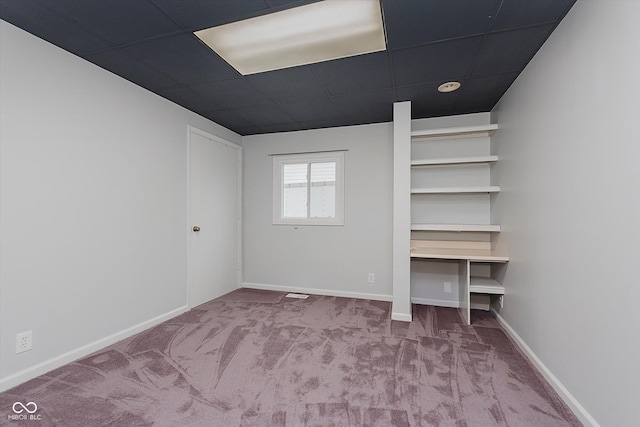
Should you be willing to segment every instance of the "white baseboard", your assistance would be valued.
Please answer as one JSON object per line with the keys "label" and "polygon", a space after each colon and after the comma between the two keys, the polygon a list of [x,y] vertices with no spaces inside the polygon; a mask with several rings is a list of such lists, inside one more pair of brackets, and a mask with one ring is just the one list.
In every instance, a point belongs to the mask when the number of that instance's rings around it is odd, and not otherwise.
{"label": "white baseboard", "polygon": [[435,306],[455,308],[459,308],[459,302],[451,300],[442,300],[422,298],[416,298],[412,297],[410,302],[414,304],[425,305],[430,305]]}
{"label": "white baseboard", "polygon": [[264,284],[259,283],[243,282],[241,287],[246,288],[277,291],[286,292],[302,293],[341,297],[362,299],[366,299],[392,302],[392,296],[390,295],[353,292],[335,290],[331,290],[312,288],[307,288],[292,286],[288,286]]}
{"label": "white baseboard", "polygon": [[599,427],[599,424],[566,388],[553,374],[525,342],[499,313],[492,307],[491,311],[501,325],[508,333],[517,344],[521,350],[535,366],[547,381],[569,407],[579,420],[586,426]]}
{"label": "white baseboard", "polygon": [[151,319],[76,349],[50,359],[6,377],[0,379],[0,392],[7,390],[36,377],[71,362],[95,352],[110,345],[157,325],[165,321],[175,317],[187,311],[188,307],[184,306]]}
{"label": "white baseboard", "polygon": [[399,313],[392,313],[391,315],[391,319],[394,320],[398,321],[411,322],[412,320],[412,316],[411,314]]}

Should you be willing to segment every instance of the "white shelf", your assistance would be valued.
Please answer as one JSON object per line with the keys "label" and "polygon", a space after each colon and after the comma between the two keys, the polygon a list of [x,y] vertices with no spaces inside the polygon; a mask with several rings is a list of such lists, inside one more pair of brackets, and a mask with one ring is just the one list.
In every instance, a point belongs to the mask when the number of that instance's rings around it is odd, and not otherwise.
{"label": "white shelf", "polygon": [[504,295],[505,289],[502,285],[495,280],[491,278],[485,277],[478,277],[472,276],[470,280],[469,292],[474,293],[491,294]]}
{"label": "white shelf", "polygon": [[436,159],[432,159],[414,160],[410,162],[412,167],[428,166],[449,165],[466,164],[489,163],[493,163],[498,161],[498,155],[489,155],[487,156],[468,157],[450,158]]}
{"label": "white shelf", "polygon": [[411,225],[411,231],[442,231],[465,232],[500,232],[501,228],[500,225],[486,224],[421,224],[415,223]]}
{"label": "white shelf", "polygon": [[415,188],[411,189],[411,194],[453,194],[476,193],[495,193],[500,191],[500,186],[483,186],[481,187],[448,187],[420,188]]}
{"label": "white shelf", "polygon": [[463,127],[436,129],[416,131],[412,131],[411,134],[412,139],[456,136],[456,137],[463,136],[480,136],[489,135],[494,131],[498,129],[498,124],[490,124],[488,125],[482,125]]}

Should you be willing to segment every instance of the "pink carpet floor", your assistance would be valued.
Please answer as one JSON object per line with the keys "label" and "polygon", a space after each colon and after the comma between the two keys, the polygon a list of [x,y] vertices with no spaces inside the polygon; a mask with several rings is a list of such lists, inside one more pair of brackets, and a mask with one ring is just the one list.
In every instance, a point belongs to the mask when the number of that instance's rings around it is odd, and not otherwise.
{"label": "pink carpet floor", "polygon": [[[313,295],[305,300],[285,298],[285,293],[240,289],[139,334],[0,394],[0,426],[200,426],[241,427],[351,426],[368,427],[413,426],[536,426],[577,426],[581,425],[565,404],[513,344],[490,313],[477,311],[472,312],[472,326],[464,325],[456,309],[414,305],[414,320],[410,323],[390,321],[390,303]],[[36,402],[40,421],[9,420],[14,402]]]}

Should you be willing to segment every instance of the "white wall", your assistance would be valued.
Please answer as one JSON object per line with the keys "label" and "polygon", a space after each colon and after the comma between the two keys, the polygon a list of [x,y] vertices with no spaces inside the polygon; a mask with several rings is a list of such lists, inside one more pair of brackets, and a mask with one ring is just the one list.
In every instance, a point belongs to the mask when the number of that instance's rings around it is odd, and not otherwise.
{"label": "white wall", "polygon": [[[4,22],[0,21],[0,237],[0,364],[1,388],[6,388],[104,344],[149,321],[184,310],[186,303],[186,277],[187,125],[192,125],[239,144],[242,137]],[[16,333],[33,330],[33,351],[15,355]]]}
{"label": "white wall", "polygon": [[497,244],[512,256],[504,279],[507,293],[501,314],[557,378],[602,426],[638,426],[640,395],[640,337],[637,307],[640,300],[640,279],[638,267],[640,252],[640,179],[638,131],[640,82],[639,26],[640,2],[632,1],[578,1],[558,28],[495,108],[493,117],[501,126],[492,139],[501,158],[496,166],[502,191],[496,198],[494,218],[503,225]]}
{"label": "white wall", "polygon": [[[391,300],[392,289],[392,124],[387,124],[370,125],[251,136],[244,138],[243,226],[244,232],[243,282],[248,286],[366,297]],[[268,154],[325,150],[346,149],[345,158],[345,226],[293,226],[272,224],[272,158]],[[376,284],[372,286],[367,283],[368,273],[376,273]]]}

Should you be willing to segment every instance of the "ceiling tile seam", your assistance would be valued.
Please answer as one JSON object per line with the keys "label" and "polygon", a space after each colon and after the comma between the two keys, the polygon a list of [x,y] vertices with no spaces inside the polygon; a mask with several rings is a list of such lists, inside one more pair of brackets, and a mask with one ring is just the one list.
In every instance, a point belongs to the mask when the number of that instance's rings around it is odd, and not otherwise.
{"label": "ceiling tile seam", "polygon": [[366,89],[344,92],[336,93],[331,95],[332,98],[340,98],[348,96],[355,96],[367,94],[373,94],[380,93],[391,90],[395,89],[395,87],[388,87],[379,88],[364,90]]}
{"label": "ceiling tile seam", "polygon": [[[287,122],[283,122],[273,123],[271,124],[278,125],[283,125],[288,124],[292,122],[300,123],[300,121],[291,116],[289,113],[282,109],[279,105],[275,104],[260,104],[256,105],[237,107],[232,107],[223,110],[234,112],[232,113],[237,114],[236,112],[247,108],[258,107],[263,107],[278,108],[276,109],[291,120]],[[252,122],[251,121],[251,125],[256,126],[263,126]],[[240,115],[241,118],[245,120],[243,116]],[[223,111],[221,110],[215,110],[218,111]]]}
{"label": "ceiling tile seam", "polygon": [[[179,82],[169,74],[168,74],[151,64],[141,57],[130,52],[124,49],[127,48],[120,48],[123,52],[134,58],[143,64],[150,69],[164,76],[169,77],[169,79],[176,82],[177,84],[176,86],[191,86],[200,84],[215,83],[225,80],[234,80],[232,79],[215,80],[215,81],[210,80],[186,83]],[[162,86],[163,89],[169,88]],[[170,86],[171,89],[175,86]],[[209,50],[207,46],[208,51]]]}
{"label": "ceiling tile seam", "polygon": [[554,29],[559,23],[559,21],[554,20],[552,21],[546,21],[543,23],[530,24],[517,27],[510,28],[472,34],[463,36],[437,40],[419,44],[392,49],[388,49],[388,52],[392,53],[396,53],[404,51],[438,44],[464,40],[488,36],[486,35],[491,35],[516,31],[551,25],[554,25]]}
{"label": "ceiling tile seam", "polygon": [[[158,10],[186,32],[192,33],[199,30],[204,28],[193,27],[190,27],[181,23],[172,17],[171,13],[153,0],[146,0],[150,3]],[[214,26],[223,25],[228,22],[219,22],[219,20],[216,24],[214,21],[214,25],[205,28],[209,28]],[[263,0],[263,3],[267,9],[269,8],[268,4]],[[246,19],[244,18],[240,18],[239,20]],[[231,22],[235,21],[230,21]]]}
{"label": "ceiling tile seam", "polygon": [[560,22],[556,20],[551,21],[547,21],[539,23],[524,25],[516,27],[508,28],[501,29],[492,31],[486,33],[486,35],[495,35],[503,33],[513,32],[518,31],[532,29],[538,27],[552,26],[554,29]]}
{"label": "ceiling tile seam", "polygon": [[[406,89],[417,89],[423,86],[433,85],[434,91],[437,91],[437,87],[443,83],[443,82],[442,78],[438,80],[432,80],[419,83],[404,85],[400,85],[395,88],[399,90]],[[468,77],[464,77],[463,79],[468,79]]]}
{"label": "ceiling tile seam", "polygon": [[[252,10],[238,15],[215,21],[212,20],[210,25],[204,27],[200,26],[189,26],[176,22],[180,27],[185,29],[185,31],[193,33],[193,32],[209,28],[211,28],[245,20],[278,12],[318,1],[319,0],[299,0],[294,2],[271,6],[266,0],[262,0],[264,7],[256,10]],[[167,16],[171,14],[153,0],[146,0],[151,2]]]}
{"label": "ceiling tile seam", "polygon": [[471,35],[466,35],[464,36],[441,39],[424,43],[417,44],[409,46],[405,46],[398,48],[392,49],[388,49],[388,52],[392,53],[396,53],[408,50],[416,49],[417,48],[446,43],[454,41],[459,41],[469,39],[477,38],[486,34],[481,32],[479,33],[475,33]]}
{"label": "ceiling tile seam", "polygon": [[389,51],[386,55],[387,57],[387,64],[389,68],[390,73],[391,87],[393,91],[393,98],[397,103],[398,98],[397,89],[397,82],[395,72],[395,65],[393,59],[393,55],[391,55]]}
{"label": "ceiling tile seam", "polygon": [[146,0],[148,4],[149,4],[157,10],[168,19],[173,23],[180,28],[185,32],[189,32],[189,29],[174,18],[171,14],[166,11],[159,5],[152,0]]}
{"label": "ceiling tile seam", "polygon": [[[243,122],[238,126],[243,127],[252,127],[256,126],[243,118],[240,116],[236,114],[234,114],[235,118],[240,120]],[[211,120],[215,121],[220,119],[216,119],[215,114],[218,111],[204,111],[199,114],[203,115]],[[219,124],[224,120],[220,120],[220,122],[215,122]]]}
{"label": "ceiling tile seam", "polygon": [[311,73],[322,88],[327,96],[330,97],[333,95],[324,82],[318,75],[314,68],[313,63],[309,68],[309,69]]}
{"label": "ceiling tile seam", "polygon": [[113,50],[130,48],[131,47],[142,44],[182,35],[191,35],[193,34],[187,31],[178,30],[168,33],[164,33],[129,42],[117,44],[110,43],[109,47],[92,51],[88,54],[92,55],[107,52]]}
{"label": "ceiling tile seam", "polygon": [[[281,101],[286,101],[284,100],[279,100],[275,99],[268,94],[262,91],[246,76],[242,75],[242,79],[247,85],[266,99],[270,101],[272,105],[278,106],[278,109],[289,117],[295,122],[298,122],[289,113],[282,109],[282,105]],[[266,106],[270,104],[258,104],[253,106],[260,106],[264,105]],[[285,100],[293,99],[296,97],[292,97]],[[233,80],[232,78],[228,80]]]}
{"label": "ceiling tile seam", "polygon": [[482,38],[478,46],[473,55],[473,57],[472,61],[470,61],[469,67],[466,74],[465,73],[465,78],[467,78],[471,77],[472,73],[479,55],[482,50],[483,46],[488,38],[488,34],[485,34]]}
{"label": "ceiling tile seam", "polygon": [[[237,114],[236,112],[247,108],[263,107],[267,107],[272,108],[277,107],[278,111],[289,117],[293,121],[299,122],[295,120],[291,115],[281,108],[281,105],[274,102],[271,103],[244,104],[242,106],[228,107],[223,107],[210,110],[206,111],[211,113],[220,112],[231,112]],[[286,123],[285,121],[281,123]]]}
{"label": "ceiling tile seam", "polygon": [[[334,98],[334,96],[330,90],[328,88],[324,82],[317,74],[313,66],[309,67],[311,73],[314,77],[315,79],[322,88],[327,96],[328,100],[329,98],[333,104],[336,108],[337,109],[338,107]],[[340,107],[340,112],[343,114],[339,117],[344,118],[348,117]],[[284,100],[279,100],[283,102],[286,100],[282,99]]]}
{"label": "ceiling tile seam", "polygon": [[[175,85],[167,86],[160,86],[155,89],[157,90],[166,89],[170,89],[189,86],[186,84],[182,83],[174,79],[172,74],[167,73],[155,67],[151,64],[145,61],[145,60],[122,48],[114,50],[119,50],[125,55],[126,55],[142,64],[150,70],[166,79],[176,83]],[[102,68],[115,74],[115,72],[104,67],[91,61],[88,57],[98,54],[91,54],[89,55],[83,55],[82,58]],[[139,86],[140,84],[133,82]]]}
{"label": "ceiling tile seam", "polygon": [[[488,77],[499,76],[503,75],[521,71],[522,70],[517,70],[502,72],[495,74],[489,74],[485,75],[479,74],[473,74],[473,70],[475,66],[476,62],[484,44],[489,36],[489,34],[485,34],[482,39],[477,50],[475,51],[473,59],[470,64],[468,71],[466,75],[463,79],[464,84],[475,78]],[[453,105],[454,111],[460,108],[461,105],[464,105],[465,100],[460,98],[462,97],[457,97]],[[495,104],[491,107],[495,106]]]}
{"label": "ceiling tile seam", "polygon": [[[108,45],[112,45],[114,43],[100,35],[95,33],[84,27],[77,21],[71,18],[61,14],[43,4],[41,0],[36,0],[36,4],[37,4],[44,9],[48,11],[48,12],[64,21],[70,22],[75,26],[81,30],[95,37],[99,40],[103,42]],[[68,50],[65,47],[64,50]],[[74,55],[81,56],[76,54]]]}
{"label": "ceiling tile seam", "polygon": [[[472,66],[469,73],[468,78],[486,77],[495,75],[508,74],[516,72],[522,72],[527,66],[546,42],[555,29],[557,25],[556,26],[552,26],[548,29],[544,38],[544,42],[534,51],[529,59],[519,68],[502,71],[496,74],[474,74]],[[474,57],[474,65],[479,51],[481,50],[482,44],[485,41],[484,38],[479,48]]]}
{"label": "ceiling tile seam", "polygon": [[[50,13],[62,19],[71,23],[80,29],[92,35],[109,46],[108,48],[85,52],[81,55],[91,55],[114,49],[118,49],[141,43],[178,35],[188,33],[188,30],[176,30],[169,33],[163,33],[158,35],[136,40],[131,42],[117,44],[113,41],[95,32],[84,26],[78,21],[66,15],[57,12],[56,10],[52,9],[40,0],[36,0],[35,2]],[[182,26],[172,20],[170,21],[178,26],[178,27],[183,28]],[[150,4],[148,0],[146,0],[153,8],[156,4]]]}
{"label": "ceiling tile seam", "polygon": [[497,22],[500,15],[501,10],[502,12],[502,7],[504,3],[504,0],[500,0],[498,5],[492,16],[493,17],[493,21],[491,25],[490,24],[489,32],[491,32],[494,28]]}
{"label": "ceiling tile seam", "polygon": [[351,117],[351,115],[346,113],[345,111],[336,100],[334,96],[333,95],[329,97],[329,98],[335,109],[341,113],[338,117],[337,115],[336,118],[346,119],[350,117]]}
{"label": "ceiling tile seam", "polygon": [[343,119],[347,119],[353,115],[347,113],[341,105],[332,97],[330,99],[334,106],[335,110],[340,112],[340,115],[335,117],[338,118]]}
{"label": "ceiling tile seam", "polygon": [[[281,112],[293,119],[286,111],[281,108],[281,102],[275,99],[261,91],[245,76],[241,76],[241,78],[226,79],[193,84],[186,84],[181,87],[188,88],[198,94],[198,90],[195,86],[201,85],[222,83],[240,80],[244,81],[251,89],[258,93],[270,102],[266,103],[259,102],[252,104],[244,104],[243,107],[253,107],[270,106],[277,105]],[[228,111],[232,110],[237,107],[231,107],[227,108],[222,108],[210,111]]]}

